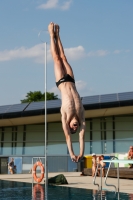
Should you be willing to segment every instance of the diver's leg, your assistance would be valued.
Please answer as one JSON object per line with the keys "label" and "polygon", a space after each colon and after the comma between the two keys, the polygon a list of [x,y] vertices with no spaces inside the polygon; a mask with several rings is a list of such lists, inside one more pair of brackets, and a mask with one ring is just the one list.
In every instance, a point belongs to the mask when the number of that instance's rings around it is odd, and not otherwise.
{"label": "diver's leg", "polygon": [[59,32],[59,28],[60,30],[59,25],[55,24],[54,27],[55,25],[55,37],[57,45],[57,50],[58,48],[59,55],[62,61],[65,73],[68,74],[73,78],[74,78],[73,70],[72,69],[66,58],[63,47],[60,37]]}
{"label": "diver's leg", "polygon": [[54,67],[56,82],[60,80],[65,74],[65,72],[63,66],[62,61],[59,55],[57,46],[55,40],[54,25],[55,24],[51,22],[48,27],[49,32],[50,36],[50,48],[54,63]]}

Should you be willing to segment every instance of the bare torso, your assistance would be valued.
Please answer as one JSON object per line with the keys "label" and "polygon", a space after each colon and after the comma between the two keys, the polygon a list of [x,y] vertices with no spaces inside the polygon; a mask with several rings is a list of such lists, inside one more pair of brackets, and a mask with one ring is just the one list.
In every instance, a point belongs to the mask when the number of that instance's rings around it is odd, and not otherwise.
{"label": "bare torso", "polygon": [[66,115],[66,119],[68,123],[70,122],[73,117],[76,117],[79,122],[80,125],[81,121],[83,109],[82,103],[79,95],[77,91],[74,83],[70,82],[65,82],[61,84],[60,83],[59,88],[61,92],[62,100],[61,110],[61,114],[65,114]]}

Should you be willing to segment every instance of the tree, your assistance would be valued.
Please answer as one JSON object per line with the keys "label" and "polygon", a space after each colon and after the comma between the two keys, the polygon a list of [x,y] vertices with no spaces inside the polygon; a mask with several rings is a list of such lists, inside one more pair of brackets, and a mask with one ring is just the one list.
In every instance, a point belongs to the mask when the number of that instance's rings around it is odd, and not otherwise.
{"label": "tree", "polygon": [[[45,93],[40,92],[42,91],[37,91],[31,92],[31,91],[27,93],[26,98],[26,99],[21,100],[21,103],[33,102],[44,101],[45,99]],[[53,94],[55,93],[46,92],[47,101],[48,100],[54,100],[58,99],[58,95]]]}

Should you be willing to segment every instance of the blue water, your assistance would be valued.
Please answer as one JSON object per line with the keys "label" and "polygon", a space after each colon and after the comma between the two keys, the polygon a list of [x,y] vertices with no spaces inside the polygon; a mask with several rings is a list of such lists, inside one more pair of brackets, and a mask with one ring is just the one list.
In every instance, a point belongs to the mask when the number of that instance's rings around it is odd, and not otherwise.
{"label": "blue water", "polygon": [[[99,199],[106,200],[118,200],[116,199],[123,200],[133,200],[133,194],[119,193],[120,194],[116,193],[107,191],[102,191],[102,195],[101,197],[101,193],[96,191],[97,190],[84,189],[74,188],[58,186],[49,186],[48,189],[48,200],[95,200]],[[39,185],[39,186],[34,184],[33,190],[32,188],[32,184],[28,183],[15,182],[11,181],[6,181],[0,180],[0,200],[44,200],[45,198],[45,186],[43,185]]]}

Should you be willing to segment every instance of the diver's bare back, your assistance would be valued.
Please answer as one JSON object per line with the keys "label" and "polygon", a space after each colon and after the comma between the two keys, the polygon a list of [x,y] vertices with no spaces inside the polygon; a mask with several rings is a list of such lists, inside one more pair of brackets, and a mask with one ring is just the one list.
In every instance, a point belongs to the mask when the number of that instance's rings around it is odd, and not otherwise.
{"label": "diver's bare back", "polygon": [[60,84],[59,88],[61,92],[62,98],[61,114],[66,114],[66,119],[68,123],[71,119],[71,118],[76,117],[78,118],[79,123],[81,122],[82,112],[83,112],[83,108],[80,97],[77,91],[74,83],[69,82],[65,82],[65,83]]}

